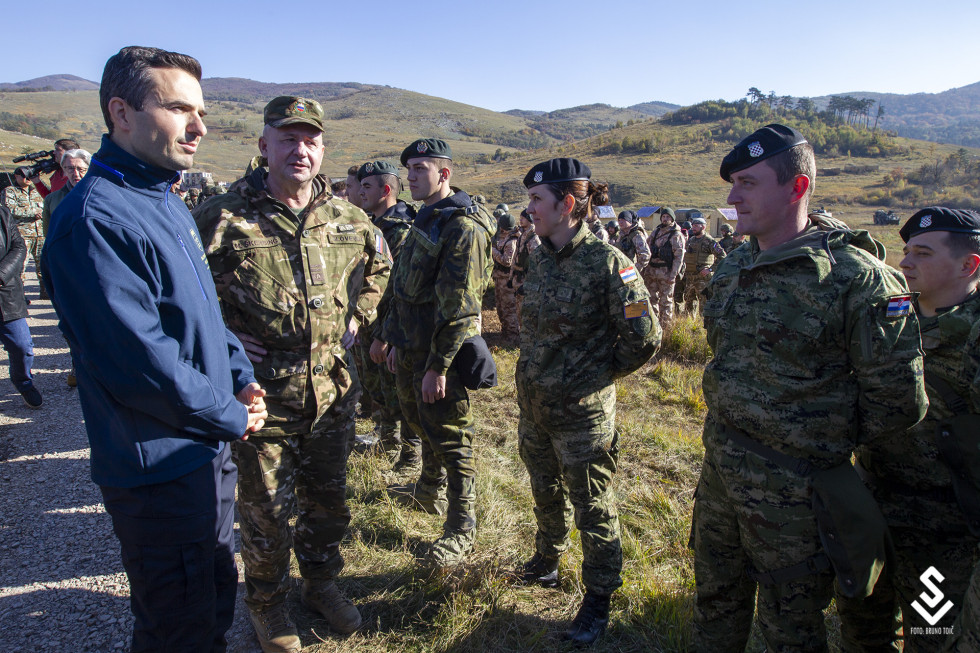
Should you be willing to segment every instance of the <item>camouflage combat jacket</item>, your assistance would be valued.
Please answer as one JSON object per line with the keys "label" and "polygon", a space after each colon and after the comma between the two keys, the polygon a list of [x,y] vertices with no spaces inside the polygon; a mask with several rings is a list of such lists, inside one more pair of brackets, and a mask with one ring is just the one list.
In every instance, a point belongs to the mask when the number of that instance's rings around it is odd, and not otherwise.
{"label": "camouflage combat jacket", "polygon": [[703,391],[709,412],[704,433],[705,453],[717,463],[745,454],[720,433],[719,425],[733,427],[766,446],[825,468],[847,462],[855,445],[894,438],[920,420],[927,407],[917,320],[908,307],[910,296],[901,274],[883,263],[883,249],[866,232],[832,228],[826,231],[811,226],[802,236],[762,252],[754,238],[722,261],[707,287],[704,319],[708,342],[715,354],[703,373]]}
{"label": "camouflage combat jacket", "polygon": [[348,359],[340,340],[353,316],[363,324],[371,320],[388,281],[390,254],[380,231],[372,225],[364,213],[349,203],[332,200],[326,179],[318,175],[313,182],[313,198],[298,218],[285,204],[270,196],[265,188],[266,168],[261,168],[234,183],[228,192],[205,201],[193,211],[229,329],[256,337],[269,353],[253,366],[259,383],[266,388],[269,420],[257,437],[306,432],[352,385]]}
{"label": "camouflage combat jacket", "polygon": [[492,277],[495,279],[508,279],[511,274],[511,270],[515,260],[520,233],[517,229],[513,229],[498,234],[493,240],[492,255],[494,263]]}
{"label": "camouflage combat jacket", "polygon": [[382,341],[396,348],[429,353],[425,368],[444,376],[465,339],[479,334],[482,297],[490,282],[492,265],[491,240],[496,228],[495,221],[482,204],[472,203],[467,193],[456,190],[454,194],[430,207],[423,207],[416,218],[393,270],[385,298],[390,304],[379,334]]}
{"label": "camouflage combat jacket", "polygon": [[[399,201],[380,216],[371,216],[372,223],[380,229],[394,261],[397,261],[409,233],[416,214],[415,209],[409,206],[403,201]],[[368,327],[362,337],[377,337],[386,315],[388,307],[388,301],[384,299],[379,303],[376,318]]]}
{"label": "camouflage combat jacket", "polygon": [[647,235],[642,225],[639,222],[627,232],[621,235],[618,247],[623,253],[635,263],[638,272],[643,272],[649,263],[651,256],[650,248],[647,243]]}
{"label": "camouflage combat jacket", "polygon": [[648,241],[651,252],[650,268],[667,268],[667,278],[676,278],[684,261],[685,243],[680,227],[675,224],[668,226],[658,225]]}
{"label": "camouflage combat jacket", "polygon": [[511,281],[512,287],[516,290],[520,289],[523,285],[527,270],[529,265],[530,255],[541,243],[540,239],[535,232],[533,224],[523,231],[518,238],[517,249],[514,262],[512,266]]}
{"label": "camouflage combat jacket", "polygon": [[700,272],[707,268],[711,268],[713,272],[719,262],[726,257],[726,252],[713,237],[703,232],[700,236],[690,236],[685,246],[684,262],[688,270],[694,272]]}
{"label": "camouflage combat jacket", "polygon": [[[934,377],[942,380],[969,405],[971,385],[980,368],[980,362],[967,355],[967,345],[971,331],[980,325],[980,292],[958,305],[944,309],[935,316],[918,316],[924,359],[925,385],[929,401],[928,412],[923,420],[900,436],[871,444],[858,450],[858,461],[874,478],[885,496],[891,495],[892,500],[882,502],[883,511],[890,522],[927,530],[948,529],[956,525],[949,522],[949,514],[938,514],[934,504],[927,507],[913,504],[924,502],[909,497],[931,495],[935,501],[938,489],[949,489],[947,504],[955,503],[951,494],[952,482],[950,471],[939,451],[936,440],[939,423],[953,416],[954,411],[931,381]],[[936,516],[941,522],[930,525],[929,518]]]}
{"label": "camouflage combat jacket", "polygon": [[16,223],[21,229],[23,235],[40,235],[40,225],[37,224],[41,217],[43,206],[43,198],[31,183],[27,188],[21,188],[13,185],[3,189],[2,194],[2,203],[11,213]]}
{"label": "camouflage combat jacket", "polygon": [[516,368],[518,399],[523,414],[554,428],[564,423],[586,432],[614,417],[615,381],[639,368],[655,353],[660,343],[661,329],[650,309],[648,292],[633,263],[613,247],[596,239],[583,223],[570,242],[557,252],[546,237],[533,253],[525,282],[520,333],[520,356]]}
{"label": "camouflage combat jacket", "polygon": [[593,235],[599,240],[603,242],[609,242],[609,235],[599,219],[591,218],[586,221],[589,228]]}

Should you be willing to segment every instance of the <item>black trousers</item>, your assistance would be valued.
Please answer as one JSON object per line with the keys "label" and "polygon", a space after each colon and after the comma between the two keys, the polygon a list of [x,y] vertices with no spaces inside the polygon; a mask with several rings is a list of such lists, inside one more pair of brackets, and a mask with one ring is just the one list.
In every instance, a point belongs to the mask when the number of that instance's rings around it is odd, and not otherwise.
{"label": "black trousers", "polygon": [[229,445],[209,463],[173,481],[132,488],[101,487],[105,506],[112,519],[114,530],[121,544],[122,559],[131,587],[131,608],[135,618],[132,646],[133,653],[194,652],[206,653],[223,652],[226,648],[225,634],[232,624],[238,579],[234,557],[233,514],[237,469],[231,459]]}

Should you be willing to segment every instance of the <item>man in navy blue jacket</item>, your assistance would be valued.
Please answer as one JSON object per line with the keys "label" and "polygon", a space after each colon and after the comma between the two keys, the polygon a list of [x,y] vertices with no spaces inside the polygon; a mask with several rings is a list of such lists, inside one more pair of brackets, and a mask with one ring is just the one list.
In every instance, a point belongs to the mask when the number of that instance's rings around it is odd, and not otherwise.
{"label": "man in navy blue jacket", "polygon": [[43,260],[44,280],[72,352],[91,451],[91,469],[121,545],[135,617],[132,651],[225,651],[225,633],[232,623],[237,580],[233,543],[233,501],[237,473],[226,444],[260,430],[266,416],[262,391],[238,339],[225,328],[198,231],[183,201],[169,191],[179,172],[190,167],[205,129],[200,63],[190,57],[153,48],[126,47],[108,60],[102,78],[100,101],[108,130],[86,176],[54,211]]}

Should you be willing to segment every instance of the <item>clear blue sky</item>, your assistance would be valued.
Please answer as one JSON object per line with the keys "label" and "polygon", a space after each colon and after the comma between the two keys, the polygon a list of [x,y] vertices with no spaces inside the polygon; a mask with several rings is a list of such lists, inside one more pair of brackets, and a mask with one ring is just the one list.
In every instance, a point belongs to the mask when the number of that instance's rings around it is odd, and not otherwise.
{"label": "clear blue sky", "polygon": [[[487,2],[352,1],[346,4],[321,0],[157,3],[53,0],[21,10],[15,24],[7,24],[0,46],[6,67],[0,81],[16,82],[59,72],[99,81],[105,60],[124,45],[152,45],[193,55],[202,62],[205,77],[242,77],[271,82],[353,81],[394,86],[496,110],[517,108],[547,110],[598,102],[619,106],[657,100],[687,105],[705,99],[738,99],[752,86],[781,95],[812,96],[855,91],[938,92],[980,81],[976,42],[980,19],[978,0],[934,0],[930,2],[858,0],[799,3],[744,0],[737,2],[674,0],[667,2],[612,0],[502,0]],[[60,48],[48,45],[63,34]],[[66,37],[74,27],[80,37]]]}

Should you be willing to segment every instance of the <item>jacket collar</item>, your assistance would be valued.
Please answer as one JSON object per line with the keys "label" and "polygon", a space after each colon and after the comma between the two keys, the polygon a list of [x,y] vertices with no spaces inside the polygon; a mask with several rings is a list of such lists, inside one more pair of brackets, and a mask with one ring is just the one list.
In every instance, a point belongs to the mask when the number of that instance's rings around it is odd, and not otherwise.
{"label": "jacket collar", "polygon": [[139,190],[164,193],[174,181],[178,180],[180,176],[178,172],[157,167],[143,161],[124,150],[112,141],[108,135],[103,135],[99,151],[93,156],[90,171],[97,175]]}

